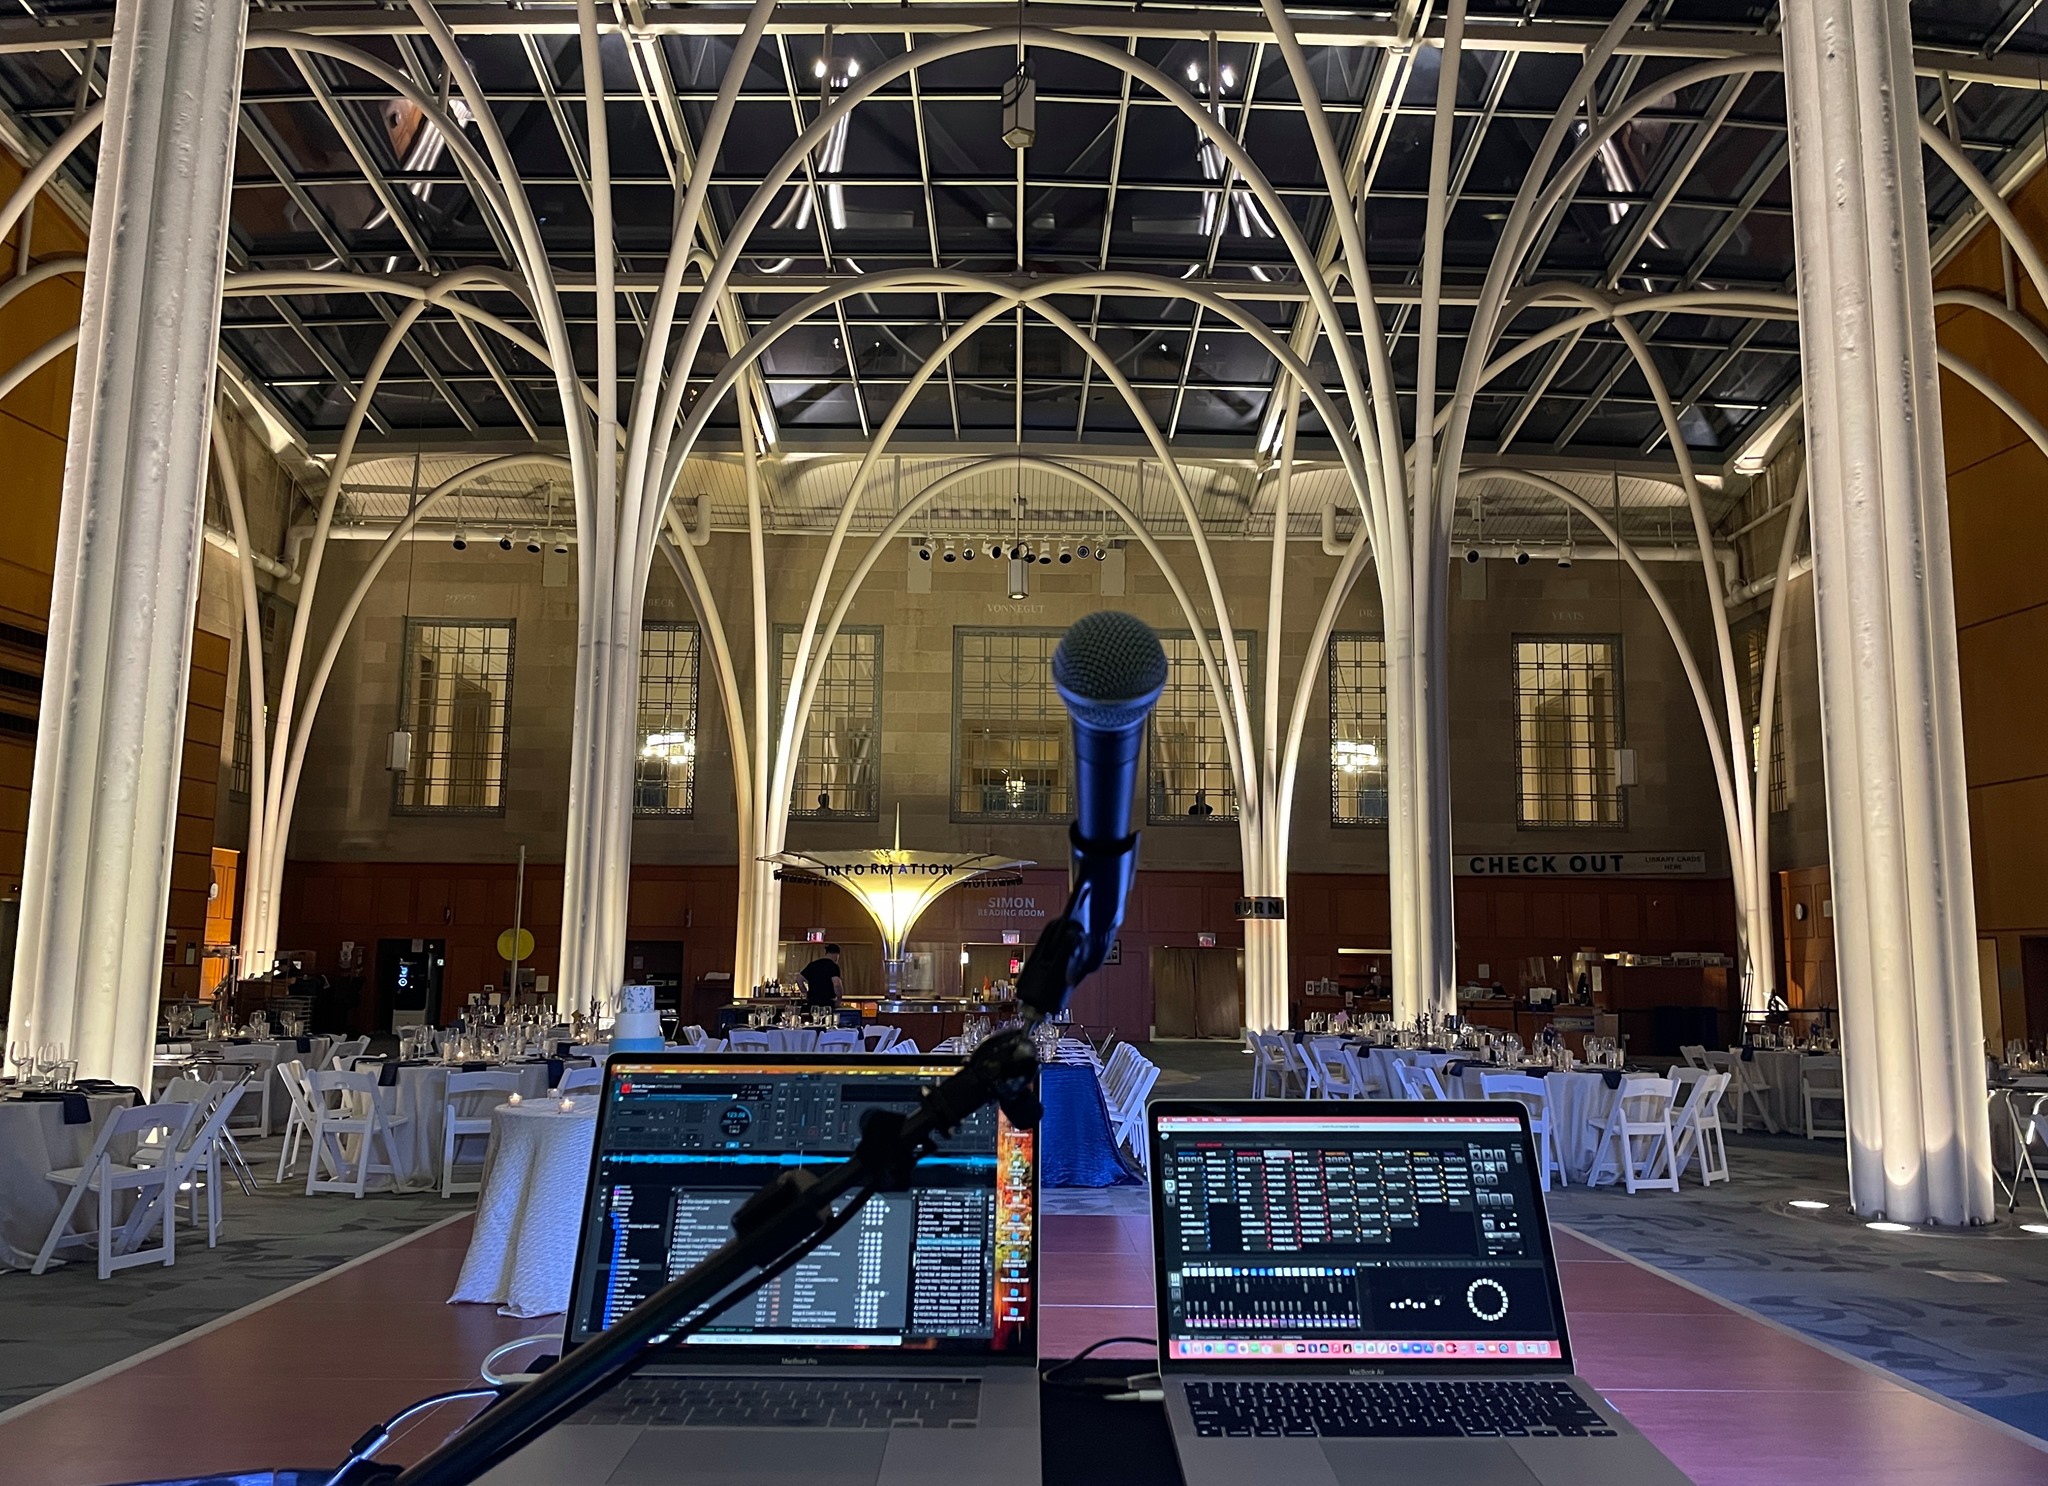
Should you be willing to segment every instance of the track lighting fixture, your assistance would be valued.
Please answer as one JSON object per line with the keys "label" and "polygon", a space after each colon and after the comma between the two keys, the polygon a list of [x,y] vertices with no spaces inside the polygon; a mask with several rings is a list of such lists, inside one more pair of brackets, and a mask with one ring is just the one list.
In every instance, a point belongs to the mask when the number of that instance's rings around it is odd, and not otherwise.
{"label": "track lighting fixture", "polygon": [[539,555],[543,549],[538,533],[529,533],[524,547],[528,553],[534,555]]}
{"label": "track lighting fixture", "polygon": [[1029,546],[1020,540],[1011,545],[1008,550],[1008,556],[1013,561],[1029,561]]}
{"label": "track lighting fixture", "polygon": [[1098,562],[1106,561],[1109,549],[1104,539],[1098,538],[1095,544],[1094,553],[1095,557]]}
{"label": "track lighting fixture", "polygon": [[1001,561],[1006,554],[1002,543],[991,541],[986,548],[986,554],[991,561]]}
{"label": "track lighting fixture", "polygon": [[1089,542],[1085,539],[1076,544],[1075,554],[1080,560],[1085,561],[1091,556],[1092,548]]}
{"label": "track lighting fixture", "polygon": [[958,559],[956,544],[950,539],[946,542],[942,560],[947,563],[955,563]]}
{"label": "track lighting fixture", "polygon": [[511,552],[515,544],[513,535],[509,531],[499,537],[498,544],[501,551]]}
{"label": "track lighting fixture", "polygon": [[567,555],[570,549],[566,536],[558,535],[554,541],[552,550],[557,555]]}
{"label": "track lighting fixture", "polygon": [[1063,565],[1071,564],[1073,558],[1073,554],[1069,546],[1063,543],[1060,547],[1058,553],[1058,562]]}
{"label": "track lighting fixture", "polygon": [[1559,555],[1557,559],[1557,568],[1569,570],[1573,564],[1573,556],[1571,547],[1567,545]]}
{"label": "track lighting fixture", "polygon": [[1482,553],[1476,546],[1465,549],[1464,560],[1469,564],[1478,564],[1482,559]]}
{"label": "track lighting fixture", "polygon": [[932,560],[933,550],[930,540],[926,538],[921,540],[916,549],[917,556],[922,561],[928,562]]}
{"label": "track lighting fixture", "polygon": [[962,561],[971,562],[976,558],[977,550],[972,541],[961,545],[960,557]]}
{"label": "track lighting fixture", "polygon": [[451,546],[458,552],[466,550],[467,544],[465,532],[458,528],[453,535]]}
{"label": "track lighting fixture", "polygon": [[1513,560],[1517,566],[1526,566],[1530,561],[1530,554],[1524,549],[1518,549]]}

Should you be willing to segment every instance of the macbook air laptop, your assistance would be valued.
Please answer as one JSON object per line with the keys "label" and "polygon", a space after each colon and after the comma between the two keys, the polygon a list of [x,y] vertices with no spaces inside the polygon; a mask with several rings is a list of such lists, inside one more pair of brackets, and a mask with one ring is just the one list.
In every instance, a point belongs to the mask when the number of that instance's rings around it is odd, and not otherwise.
{"label": "macbook air laptop", "polygon": [[[992,1107],[977,1114],[918,1167],[911,1191],[879,1194],[826,1244],[702,1331],[671,1343],[624,1383],[487,1475],[492,1486],[685,1486],[761,1482],[784,1486],[937,1486],[972,1480],[1007,1486],[1041,1482],[1036,1331],[1037,1168],[1034,1131],[1015,1128]],[[933,1057],[617,1055],[607,1065],[564,1340],[565,1350],[592,1339],[627,1309],[724,1243],[735,1211],[772,1176],[793,1166],[828,1167],[852,1152],[868,1110],[911,1110],[925,1088],[957,1070],[960,1060]]]}
{"label": "macbook air laptop", "polygon": [[1149,1107],[1155,1265],[1162,1374],[1172,1432],[1188,1486],[1284,1481],[1294,1486],[1438,1480],[1476,1486],[1681,1486],[1687,1479],[1575,1373],[1525,1108],[1513,1102],[1157,1101]]}

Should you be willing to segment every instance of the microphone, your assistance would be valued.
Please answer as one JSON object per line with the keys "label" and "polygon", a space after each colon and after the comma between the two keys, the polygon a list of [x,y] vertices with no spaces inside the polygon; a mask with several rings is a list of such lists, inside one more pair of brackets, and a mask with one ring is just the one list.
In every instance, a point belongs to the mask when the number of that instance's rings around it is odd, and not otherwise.
{"label": "microphone", "polygon": [[1167,680],[1167,661],[1156,634],[1138,618],[1116,611],[1098,611],[1079,620],[1063,637],[1051,662],[1054,685],[1074,721],[1076,817],[1070,829],[1072,890],[1068,909],[1059,925],[1048,925],[1020,979],[1019,1000],[1050,1016],[1063,1008],[1074,986],[1104,962],[1121,922],[1137,863],[1138,837],[1131,824],[1131,807],[1146,724]]}

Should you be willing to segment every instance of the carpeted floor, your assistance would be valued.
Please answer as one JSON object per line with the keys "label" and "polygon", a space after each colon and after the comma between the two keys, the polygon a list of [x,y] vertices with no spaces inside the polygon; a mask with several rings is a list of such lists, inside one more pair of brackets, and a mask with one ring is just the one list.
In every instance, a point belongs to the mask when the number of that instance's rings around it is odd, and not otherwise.
{"label": "carpeted floor", "polygon": [[279,1142],[274,1139],[243,1142],[258,1179],[254,1198],[228,1182],[221,1243],[210,1251],[192,1229],[181,1229],[175,1266],[128,1269],[100,1283],[90,1258],[36,1275],[0,1270],[0,1412],[321,1274],[401,1237],[470,1209],[474,1200],[433,1195],[304,1196],[303,1181],[273,1187]]}
{"label": "carpeted floor", "polygon": [[[2048,1237],[2025,1234],[2012,1222],[1979,1234],[1885,1234],[1868,1230],[1849,1212],[1842,1142],[1759,1135],[1729,1138],[1731,1181],[1706,1190],[1690,1179],[1680,1193],[1556,1187],[1548,1204],[1554,1222],[1811,1338],[2048,1440]],[[1236,1043],[1158,1042],[1140,1049],[1163,1068],[1154,1097],[1246,1097],[1251,1060]],[[1810,1214],[1785,1207],[1792,1198],[1828,1202],[1827,1210]]]}

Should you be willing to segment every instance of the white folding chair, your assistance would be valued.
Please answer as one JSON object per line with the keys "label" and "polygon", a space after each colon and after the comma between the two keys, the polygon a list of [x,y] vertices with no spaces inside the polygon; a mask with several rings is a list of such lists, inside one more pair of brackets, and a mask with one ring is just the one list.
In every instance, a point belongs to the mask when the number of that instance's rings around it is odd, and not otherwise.
{"label": "white folding chair", "polygon": [[1480,1077],[1482,1096],[1487,1099],[1511,1099],[1523,1104],[1528,1110],[1532,1134],[1535,1138],[1538,1152],[1540,1186],[1548,1192],[1553,1170],[1561,1184],[1568,1185],[1568,1177],[1559,1154],[1548,1089],[1542,1078],[1518,1073],[1483,1072]]}
{"label": "white folding chair", "polygon": [[609,1042],[583,1045],[571,1044],[570,1057],[580,1059],[586,1059],[601,1067],[609,1057],[611,1050]]}
{"label": "white folding chair", "polygon": [[795,1053],[809,1053],[817,1050],[821,1034],[818,1029],[808,1028],[771,1029],[770,1038],[772,1050]]}
{"label": "white folding chair", "polygon": [[1737,1134],[1745,1133],[1747,1113],[1753,1105],[1759,1119],[1771,1134],[1781,1133],[1770,1107],[1769,1086],[1752,1061],[1746,1061],[1737,1053],[1731,1053],[1727,1065],[1735,1098],[1735,1117]]}
{"label": "white folding chair", "polygon": [[1603,1123],[1587,1185],[1596,1187],[1606,1180],[1622,1180],[1631,1194],[1644,1187],[1679,1190],[1675,1139],[1671,1122],[1674,1086],[1669,1079],[1644,1076],[1626,1076],[1621,1083],[1611,1110]]}
{"label": "white folding chair", "polygon": [[1411,1100],[1446,1100],[1448,1096],[1435,1070],[1425,1064],[1403,1061],[1396,1064],[1397,1076],[1402,1083],[1404,1096]]}
{"label": "white folding chair", "polygon": [[1368,1097],[1366,1076],[1356,1053],[1341,1038],[1310,1038],[1305,1045],[1306,1054],[1319,1066],[1321,1090],[1324,1098],[1359,1099]]}
{"label": "white folding chair", "polygon": [[253,1132],[261,1138],[268,1138],[272,1132],[272,1093],[274,1082],[272,1075],[277,1064],[277,1048],[273,1046],[228,1048],[215,1061],[217,1068],[229,1070],[246,1070],[249,1080],[249,1093],[254,1095],[254,1123],[237,1127],[245,1134]]}
{"label": "white folding chair", "polygon": [[366,1035],[352,1040],[337,1041],[330,1047],[324,1060],[320,1063],[318,1071],[353,1068],[355,1060],[366,1052],[370,1039]]}
{"label": "white folding chair", "polygon": [[[306,1196],[321,1192],[348,1192],[361,1199],[370,1176],[399,1174],[393,1129],[410,1121],[407,1117],[386,1114],[377,1073],[332,1069],[313,1073],[309,1080],[315,1115]],[[355,1136],[354,1175],[349,1175],[350,1158],[342,1140]],[[385,1159],[378,1163],[374,1148],[381,1141]]]}
{"label": "white folding chair", "polygon": [[850,1028],[824,1030],[817,1033],[814,1051],[822,1053],[831,1052],[856,1052],[865,1050],[859,1030]]}
{"label": "white folding chair", "polygon": [[202,1191],[206,1197],[208,1248],[217,1246],[222,1217],[221,1197],[223,1153],[232,1151],[232,1138],[228,1131],[229,1121],[239,1102],[251,1091],[248,1082],[217,1077],[194,1098],[182,1101],[168,1096],[164,1102],[189,1102],[195,1107],[195,1116],[177,1145],[138,1146],[132,1165],[170,1164],[171,1174],[163,1192],[137,1202],[123,1226],[122,1248],[131,1246],[146,1232],[158,1201],[169,1199],[175,1208],[178,1194],[187,1198],[187,1221],[199,1225],[198,1204]]}
{"label": "white folding chair", "polygon": [[728,1029],[726,1040],[727,1050],[734,1052],[768,1052],[774,1050],[767,1030],[736,1027]]}
{"label": "white folding chair", "polygon": [[309,1139],[315,1122],[314,1103],[305,1066],[301,1060],[293,1059],[278,1064],[278,1074],[284,1085],[290,1104],[282,1142],[275,1184],[281,1185],[289,1178],[296,1164],[302,1141]]}
{"label": "white folding chair", "polygon": [[1676,1170],[1681,1176],[1696,1157],[1699,1162],[1703,1186],[1729,1179],[1724,1133],[1720,1118],[1720,1102],[1730,1082],[1730,1074],[1708,1070],[1682,1070],[1692,1075],[1681,1082],[1686,1095],[1674,1112],[1673,1129],[1676,1140]]}
{"label": "white folding chair", "polygon": [[680,1034],[683,1045],[692,1049],[702,1048],[709,1039],[702,1025],[691,1024],[682,1028]]}
{"label": "white folding chair", "polygon": [[[1807,1057],[1801,1068],[1801,1096],[1806,1138],[1813,1139],[1820,1135],[1846,1136],[1846,1099],[1841,1061],[1832,1057]],[[1816,1105],[1833,1106],[1834,1117],[1816,1121]]]}
{"label": "white folding chair", "polygon": [[912,1056],[920,1056],[920,1048],[914,1039],[900,1037],[889,1043],[883,1051],[893,1055]]}
{"label": "white folding chair", "polygon": [[520,1086],[520,1075],[512,1071],[489,1070],[470,1073],[451,1073],[448,1078],[445,1098],[441,1163],[441,1194],[444,1199],[458,1192],[466,1193],[481,1191],[483,1151],[477,1151],[478,1173],[475,1180],[456,1180],[455,1173],[462,1139],[488,1139],[492,1126],[492,1111]]}
{"label": "white folding chair", "polygon": [[[44,1274],[59,1245],[90,1242],[97,1246],[99,1279],[107,1279],[114,1270],[150,1263],[175,1263],[175,1160],[138,1165],[113,1158],[115,1141],[151,1142],[167,1152],[176,1150],[199,1112],[197,1104],[163,1102],[117,1111],[105,1121],[83,1166],[49,1171],[48,1179],[69,1189],[32,1267],[32,1274]],[[154,1248],[131,1247],[139,1235],[117,1234],[114,1213],[114,1193],[131,1192],[138,1203],[148,1201],[153,1188],[152,1219],[161,1225],[161,1238]],[[69,1225],[88,1192],[97,1198],[98,1226],[90,1232],[72,1233]]]}
{"label": "white folding chair", "polygon": [[860,1030],[870,1052],[878,1052],[890,1049],[901,1034],[896,1026],[886,1024],[870,1023]]}
{"label": "white folding chair", "polygon": [[580,1091],[597,1089],[602,1086],[605,1071],[598,1066],[566,1069],[555,1092],[559,1095],[569,1095]]}
{"label": "white folding chair", "polygon": [[1160,1068],[1137,1055],[1117,1099],[1110,1100],[1105,1087],[1105,1106],[1110,1119],[1113,1139],[1129,1146],[1142,1169],[1149,1172],[1149,1141],[1145,1117],[1147,1099],[1160,1074]]}
{"label": "white folding chair", "polygon": [[1706,1069],[1710,1066],[1707,1060],[1707,1053],[1704,1045],[1681,1045],[1680,1051],[1688,1066],[1697,1069]]}

